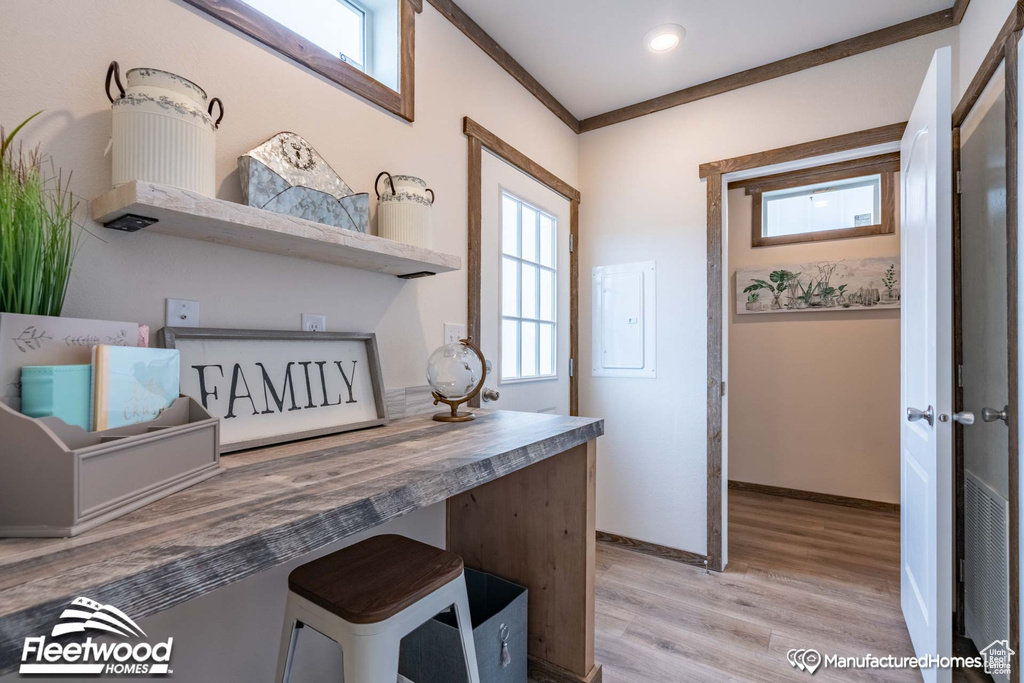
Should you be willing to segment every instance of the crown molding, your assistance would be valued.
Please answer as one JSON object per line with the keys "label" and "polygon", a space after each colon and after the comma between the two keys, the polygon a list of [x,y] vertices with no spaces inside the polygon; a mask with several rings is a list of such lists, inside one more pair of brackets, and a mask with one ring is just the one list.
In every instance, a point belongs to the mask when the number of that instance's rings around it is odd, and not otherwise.
{"label": "crown molding", "polygon": [[790,57],[696,85],[618,109],[579,120],[452,0],[426,0],[570,128],[577,133],[590,131],[745,87],[956,26],[962,19],[971,0],[956,0],[952,7]]}
{"label": "crown molding", "polygon": [[787,75],[955,26],[953,8],[944,10],[767,64],[693,86],[642,102],[581,120],[581,131],[585,132],[604,127]]}
{"label": "crown molding", "polygon": [[431,5],[469,38],[474,43],[576,133],[580,133],[580,122],[547,90],[524,68],[452,0],[428,0]]}

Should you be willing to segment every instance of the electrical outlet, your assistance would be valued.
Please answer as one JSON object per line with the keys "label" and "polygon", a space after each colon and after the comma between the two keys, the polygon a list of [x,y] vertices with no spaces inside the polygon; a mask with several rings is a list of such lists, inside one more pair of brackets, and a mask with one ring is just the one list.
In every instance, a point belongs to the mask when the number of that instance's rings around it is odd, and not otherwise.
{"label": "electrical outlet", "polygon": [[175,299],[167,298],[165,308],[165,325],[169,327],[177,327],[198,328],[200,325],[200,305],[199,301]]}
{"label": "electrical outlet", "polygon": [[444,343],[446,344],[458,342],[466,337],[466,328],[465,324],[444,323]]}
{"label": "electrical outlet", "polygon": [[326,331],[326,316],[322,314],[311,314],[303,313],[301,316],[301,327],[302,331],[313,332],[322,332]]}

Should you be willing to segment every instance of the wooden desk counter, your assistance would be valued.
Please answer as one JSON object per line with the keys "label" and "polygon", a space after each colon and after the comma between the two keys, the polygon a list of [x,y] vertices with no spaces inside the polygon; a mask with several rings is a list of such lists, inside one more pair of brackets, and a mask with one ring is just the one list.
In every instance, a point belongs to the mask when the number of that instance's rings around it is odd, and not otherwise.
{"label": "wooden desk counter", "polygon": [[540,681],[600,681],[601,671],[593,657],[595,439],[603,433],[602,419],[498,411],[483,413],[476,421],[458,424],[439,423],[422,416],[403,419],[382,427],[226,455],[223,474],[70,539],[0,539],[0,674],[16,670],[25,636],[47,635],[69,601],[81,595],[117,607],[134,619],[151,615],[420,508],[448,500],[448,545],[465,558],[466,564],[526,585],[529,589],[531,676]]}

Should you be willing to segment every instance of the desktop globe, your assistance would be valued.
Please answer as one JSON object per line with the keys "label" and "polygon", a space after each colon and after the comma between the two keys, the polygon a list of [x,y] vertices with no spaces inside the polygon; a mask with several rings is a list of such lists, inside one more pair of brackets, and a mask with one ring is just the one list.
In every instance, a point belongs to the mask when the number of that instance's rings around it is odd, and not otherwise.
{"label": "desktop globe", "polygon": [[460,422],[475,419],[473,412],[462,412],[458,410],[459,405],[468,402],[480,392],[486,376],[486,362],[480,350],[466,339],[444,345],[435,350],[428,359],[427,368],[427,379],[431,387],[435,405],[442,402],[450,406],[450,412],[441,412],[434,415],[433,420],[447,422]]}

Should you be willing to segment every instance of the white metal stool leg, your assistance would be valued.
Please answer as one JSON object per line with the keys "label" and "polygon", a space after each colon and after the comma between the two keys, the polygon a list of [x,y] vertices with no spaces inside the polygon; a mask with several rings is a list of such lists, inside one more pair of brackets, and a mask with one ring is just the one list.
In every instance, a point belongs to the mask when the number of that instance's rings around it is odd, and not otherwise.
{"label": "white metal stool leg", "polygon": [[480,683],[478,665],[475,650],[475,643],[468,599],[468,593],[463,575],[457,582],[455,606],[456,615],[466,664],[469,683]]}
{"label": "white metal stool leg", "polygon": [[286,607],[279,654],[277,672],[275,679],[276,683],[288,683],[297,640],[302,624],[298,619],[290,594]]}

